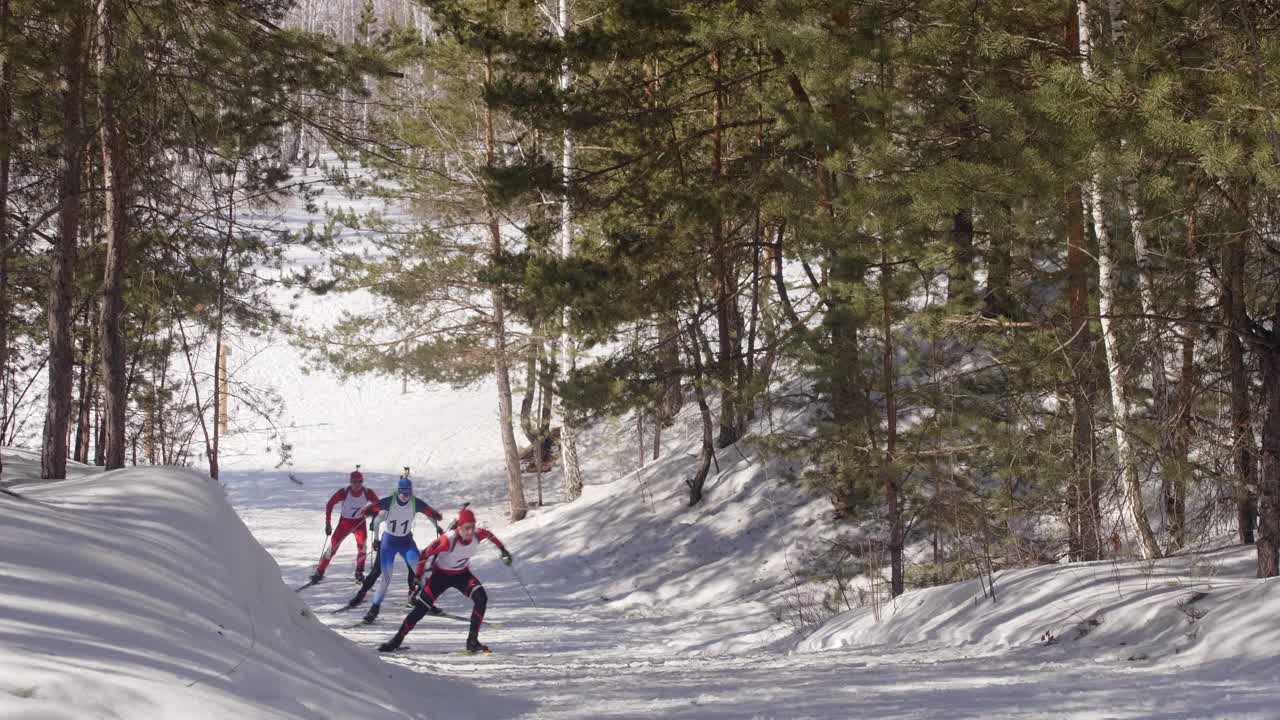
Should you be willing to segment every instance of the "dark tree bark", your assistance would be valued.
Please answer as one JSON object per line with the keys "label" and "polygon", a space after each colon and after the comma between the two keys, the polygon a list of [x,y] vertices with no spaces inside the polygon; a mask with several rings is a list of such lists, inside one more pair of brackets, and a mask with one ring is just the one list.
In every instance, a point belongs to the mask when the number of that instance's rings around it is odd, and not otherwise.
{"label": "dark tree bark", "polygon": [[1066,344],[1071,365],[1072,465],[1071,477],[1067,490],[1067,524],[1069,528],[1069,553],[1072,560],[1087,561],[1101,559],[1101,541],[1099,531],[1099,499],[1093,419],[1096,385],[1093,358],[1093,339],[1089,322],[1088,257],[1085,246],[1084,211],[1080,187],[1070,187],[1066,194],[1068,219],[1067,278],[1070,312],[1070,341]]}
{"label": "dark tree bark", "polygon": [[[723,219],[718,211],[711,226],[715,279],[714,288],[718,349],[715,367],[721,396],[721,407],[717,445],[722,448],[733,444],[742,436],[742,429],[737,367],[741,350],[737,330],[742,321],[737,316],[737,291],[736,274],[730,244],[726,241]],[[724,139],[722,130],[723,98],[720,56],[718,52],[711,52],[711,69],[714,79],[712,117],[712,183],[719,187],[723,174]]]}
{"label": "dark tree bark", "polygon": [[48,370],[48,394],[42,446],[42,477],[46,479],[66,478],[67,436],[73,378],[74,351],[71,336],[73,318],[72,297],[81,209],[83,126],[82,109],[84,89],[87,12],[83,2],[69,4],[62,62],[65,86],[62,99],[63,127],[61,141],[58,196],[59,208],[58,232],[52,249],[48,312],[49,351]]}
{"label": "dark tree bark", "polygon": [[713,423],[712,417],[705,390],[705,366],[702,359],[702,349],[705,343],[696,318],[689,323],[689,354],[694,366],[694,377],[692,383],[702,422],[702,441],[697,470],[692,477],[686,480],[689,491],[689,506],[696,505],[702,501],[705,484],[715,454]]}
{"label": "dark tree bark", "polygon": [[[1232,454],[1235,476],[1233,488],[1236,503],[1239,538],[1242,544],[1254,543],[1257,517],[1257,505],[1251,488],[1257,487],[1257,470],[1251,411],[1249,403],[1250,380],[1245,360],[1244,335],[1249,331],[1245,295],[1246,232],[1242,231],[1227,238],[1222,249],[1223,292],[1222,305],[1230,331],[1224,334],[1224,350],[1230,393],[1229,401],[1231,424]],[[1248,207],[1248,201],[1246,196],[1238,207]]]}
{"label": "dark tree bark", "polygon": [[[1274,328],[1261,354],[1263,373],[1263,383],[1266,412],[1262,430],[1262,470],[1258,485],[1257,578],[1268,578],[1280,575],[1280,328]],[[1274,309],[1280,313],[1280,301]]]}
{"label": "dark tree bark", "polygon": [[[220,451],[221,429],[224,422],[222,397],[228,391],[224,384],[226,379],[222,368],[225,327],[225,312],[230,251],[234,240],[235,220],[235,199],[237,171],[233,170],[227,198],[227,227],[222,239],[219,262],[215,326],[213,389],[211,400],[212,408],[211,437],[206,437],[206,454],[208,459],[211,479],[218,480],[220,476]],[[203,416],[203,407],[199,411]]]}
{"label": "dark tree bark", "polygon": [[75,461],[88,465],[90,459],[92,399],[96,393],[94,368],[97,352],[93,341],[94,333],[86,308],[80,354],[80,374],[78,390],[78,409],[73,454]]}
{"label": "dark tree bark", "polygon": [[893,267],[883,258],[880,281],[882,306],[882,393],[884,398],[886,430],[882,468],[887,517],[889,526],[889,543],[891,578],[891,597],[899,597],[905,590],[904,567],[905,539],[905,524],[899,480],[899,473],[896,466],[898,426],[896,389],[897,385],[895,354],[892,332],[893,313],[892,300]]}
{"label": "dark tree bark", "polygon": [[525,389],[520,406],[520,425],[523,433],[532,446],[539,442],[539,431],[534,419],[535,402],[538,389],[538,369],[540,350],[540,340],[531,338],[528,345],[526,360]]}
{"label": "dark tree bark", "polygon": [[127,372],[123,325],[124,303],[123,282],[128,246],[129,170],[128,147],[125,125],[119,118],[117,103],[121,89],[110,84],[119,51],[117,35],[123,9],[121,0],[102,0],[99,4],[99,38],[98,61],[99,72],[108,85],[100,95],[102,163],[104,195],[104,222],[107,232],[104,269],[101,289],[100,334],[105,425],[104,465],[107,470],[124,468],[128,441],[126,436]]}
{"label": "dark tree bark", "polygon": [[676,318],[672,315],[665,315],[658,320],[658,346],[657,351],[662,379],[662,392],[657,411],[657,424],[659,428],[670,427],[684,405],[684,390],[682,384],[682,372],[679,354],[680,342],[680,330]]}
{"label": "dark tree bark", "polygon": [[[0,65],[0,394],[4,394],[4,388],[8,375],[8,362],[10,301],[9,294],[8,265],[10,234],[8,215],[11,169],[11,129],[13,112],[12,91],[14,80],[13,64],[6,53],[4,60]],[[9,29],[11,19],[10,0],[0,0],[0,47],[8,47]],[[3,462],[0,458],[0,477],[3,472]]]}
{"label": "dark tree bark", "polygon": [[957,210],[953,215],[952,241],[955,260],[954,269],[949,275],[947,290],[948,301],[972,300],[975,286],[974,279],[974,226],[972,212],[968,209]]}
{"label": "dark tree bark", "polygon": [[988,317],[1016,319],[1011,287],[1012,277],[1012,249],[1014,233],[1012,226],[1012,210],[1006,206],[1002,208],[991,223],[991,229],[985,257],[988,274],[984,297],[984,315]]}
{"label": "dark tree bark", "polygon": [[[1181,365],[1173,394],[1168,447],[1169,457],[1164,465],[1166,477],[1165,509],[1172,549],[1180,549],[1186,545],[1186,507],[1188,488],[1192,475],[1190,452],[1194,430],[1193,419],[1193,404],[1195,400],[1197,379],[1195,349],[1198,330],[1196,319],[1199,304],[1196,290],[1193,285],[1184,291],[1183,312],[1191,320],[1181,325],[1180,354]],[[1197,257],[1197,213],[1193,210],[1188,219],[1186,247],[1186,262],[1194,262]]]}

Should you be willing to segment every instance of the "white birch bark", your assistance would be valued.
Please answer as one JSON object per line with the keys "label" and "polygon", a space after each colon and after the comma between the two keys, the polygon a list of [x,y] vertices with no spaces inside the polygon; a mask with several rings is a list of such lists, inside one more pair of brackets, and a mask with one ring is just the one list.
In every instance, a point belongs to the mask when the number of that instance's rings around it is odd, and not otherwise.
{"label": "white birch bark", "polygon": [[[1099,308],[1112,406],[1114,436],[1132,521],[1140,542],[1141,554],[1146,560],[1160,557],[1162,553],[1147,516],[1135,451],[1129,436],[1130,405],[1125,384],[1124,369],[1118,356],[1117,338],[1112,317],[1118,281],[1114,266],[1114,240],[1107,224],[1107,200],[1103,191],[1101,173],[1096,169],[1088,189],[1092,220],[1098,241]],[[1088,0],[1077,0],[1081,54],[1081,70],[1086,80],[1094,79],[1091,52],[1090,10]]]}
{"label": "white birch bark", "polygon": [[[562,177],[564,192],[561,202],[560,251],[562,260],[569,260],[573,254],[574,220],[570,189],[576,158],[575,138],[571,129],[566,127],[563,134]],[[563,392],[556,395],[561,405],[561,461],[569,500],[580,498],[583,488],[583,478],[576,448],[576,421],[566,409],[563,402]],[[567,380],[575,365],[576,346],[572,332],[572,316],[570,308],[566,306],[562,312],[563,333],[560,344],[559,367],[562,381]],[[558,17],[555,24],[558,37],[564,43],[571,21],[569,0],[559,0]],[[573,82],[572,70],[567,53],[562,58],[560,81],[561,90],[566,93],[572,88]]]}

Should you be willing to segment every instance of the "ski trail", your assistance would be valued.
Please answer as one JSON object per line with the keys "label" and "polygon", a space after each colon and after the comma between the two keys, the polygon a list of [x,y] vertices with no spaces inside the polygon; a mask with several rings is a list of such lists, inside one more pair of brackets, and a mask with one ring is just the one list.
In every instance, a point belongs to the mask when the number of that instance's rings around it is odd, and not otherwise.
{"label": "ski trail", "polygon": [[[457,620],[424,618],[406,640],[408,649],[381,659],[427,675],[465,680],[488,691],[533,702],[537,707],[528,717],[564,719],[611,718],[977,718],[1268,718],[1273,686],[1233,677],[1229,667],[1206,667],[1191,675],[1140,663],[1105,663],[1071,654],[1062,646],[1031,646],[997,655],[970,656],[953,648],[920,646],[878,647],[804,654],[764,649],[738,654],[713,654],[717,642],[766,627],[772,619],[757,617],[759,605],[727,602],[697,617],[667,614],[659,605],[628,611],[567,599],[576,588],[539,585],[533,589],[539,607],[531,607],[521,587],[492,551],[478,554],[474,569],[490,594],[489,616],[503,626],[486,628],[481,638],[496,651],[493,655],[459,656],[468,628]],[[263,545],[276,557],[287,584],[300,585],[311,571],[321,549],[323,500],[342,482],[336,471],[329,480],[297,486],[271,473],[227,473],[226,484],[234,505]],[[406,613],[405,566],[398,565],[377,624],[354,626],[368,605],[338,615],[329,612],[347,601],[357,588],[351,577],[355,548],[349,543],[338,553],[324,582],[300,593],[320,619],[356,644],[372,649],[392,635]],[[445,611],[469,615],[470,601],[452,591],[438,601]],[[441,485],[426,498],[447,508],[459,489]],[[500,717],[500,709],[477,706],[472,718]],[[501,515],[497,507],[479,510],[483,523]],[[517,562],[529,548],[514,547]]]}

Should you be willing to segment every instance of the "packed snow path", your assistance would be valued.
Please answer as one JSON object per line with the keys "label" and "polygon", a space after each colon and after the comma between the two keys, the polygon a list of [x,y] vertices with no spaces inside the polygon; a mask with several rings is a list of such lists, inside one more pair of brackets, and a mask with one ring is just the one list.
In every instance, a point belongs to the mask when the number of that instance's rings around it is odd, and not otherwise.
{"label": "packed snow path", "polygon": [[[408,649],[385,659],[418,672],[472,681],[486,690],[529,701],[536,707],[531,716],[546,718],[944,718],[1274,718],[1274,686],[1246,673],[1241,678],[1230,664],[1208,664],[1179,671],[1138,661],[1095,660],[1075,644],[1026,647],[998,654],[967,656],[964,650],[916,645],[794,654],[786,637],[769,638],[777,624],[757,604],[723,604],[695,620],[653,606],[624,611],[568,597],[578,588],[560,587],[542,577],[530,588],[538,605],[533,607],[511,573],[489,552],[477,561],[476,572],[490,590],[489,618],[502,626],[487,628],[482,638],[496,650],[492,656],[459,656],[467,626],[455,620],[426,618],[407,639]],[[225,479],[232,500],[252,532],[277,559],[289,584],[302,584],[321,549],[322,507],[343,473],[308,474],[298,486],[277,473],[232,473]],[[377,625],[354,627],[364,611],[329,614],[352,595],[353,545],[347,544],[337,556],[323,584],[303,592],[319,618],[362,647],[373,648],[392,634],[404,614],[404,566],[399,566]],[[459,503],[458,488],[427,487],[421,493],[447,513]],[[750,638],[760,649],[720,655],[716,650],[735,638]],[[440,601],[444,609],[465,614],[470,602],[453,592]],[[506,717],[511,710],[478,703],[471,718]],[[504,535],[496,507],[482,509],[481,521]],[[512,542],[518,568],[523,548]]]}

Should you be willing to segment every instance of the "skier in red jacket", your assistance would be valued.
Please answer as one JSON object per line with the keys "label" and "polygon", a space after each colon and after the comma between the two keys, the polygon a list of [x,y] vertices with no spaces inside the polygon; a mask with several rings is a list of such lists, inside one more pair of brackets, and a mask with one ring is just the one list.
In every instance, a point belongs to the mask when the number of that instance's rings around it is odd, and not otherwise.
{"label": "skier in red jacket", "polygon": [[[349,534],[353,534],[358,544],[355,577],[357,582],[363,582],[366,559],[366,541],[365,512],[368,506],[378,502],[378,498],[372,490],[364,487],[364,478],[358,466],[350,475],[348,486],[340,489],[333,494],[326,505],[326,518],[325,533],[332,536],[331,542],[325,548],[311,581],[316,582],[323,578],[325,571],[341,544]],[[340,520],[335,532],[331,522],[332,510],[340,505]]]}
{"label": "skier in red jacket", "polygon": [[[379,647],[380,652],[391,652],[399,648],[405,637],[425,615],[441,613],[435,606],[436,599],[451,587],[472,599],[474,605],[470,620],[470,630],[466,643],[466,651],[488,653],[490,649],[479,641],[478,634],[487,608],[487,592],[470,570],[470,561],[480,543],[487,540],[498,548],[503,562],[510,566],[513,557],[498,538],[486,529],[477,527],[474,513],[469,509],[462,509],[459,514],[455,528],[440,536],[424,549],[416,569],[420,589],[414,599],[415,607],[405,619],[394,637]],[[432,574],[424,581],[424,573],[429,562]]]}

